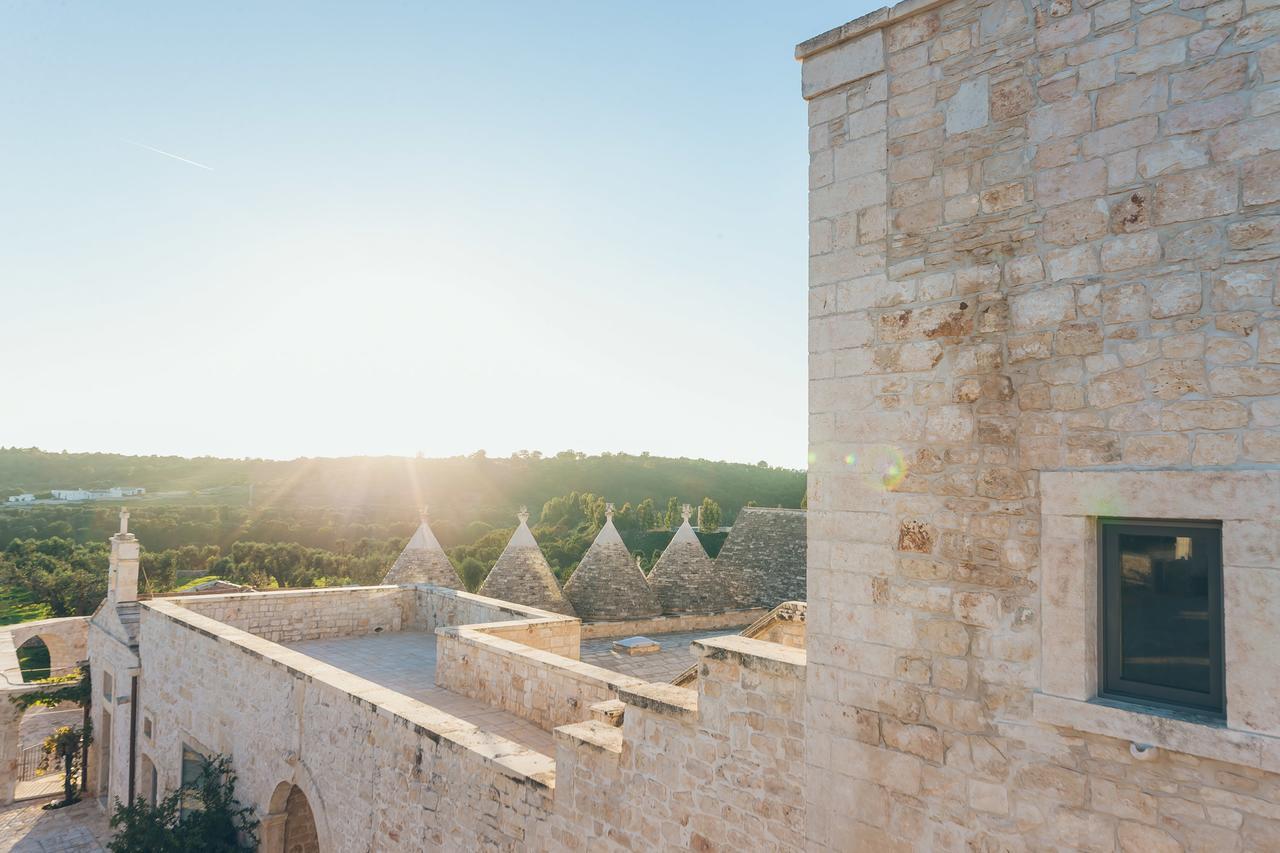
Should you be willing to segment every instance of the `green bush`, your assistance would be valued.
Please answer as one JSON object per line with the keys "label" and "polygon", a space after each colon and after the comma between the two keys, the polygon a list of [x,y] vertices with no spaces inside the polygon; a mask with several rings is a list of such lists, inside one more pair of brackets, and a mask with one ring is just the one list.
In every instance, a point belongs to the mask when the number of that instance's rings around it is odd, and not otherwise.
{"label": "green bush", "polygon": [[227,756],[219,756],[204,762],[199,777],[193,782],[177,789],[152,806],[139,796],[133,803],[118,805],[109,823],[116,832],[107,848],[114,853],[250,853],[257,849],[257,821],[252,808],[241,806],[235,797],[236,778]]}

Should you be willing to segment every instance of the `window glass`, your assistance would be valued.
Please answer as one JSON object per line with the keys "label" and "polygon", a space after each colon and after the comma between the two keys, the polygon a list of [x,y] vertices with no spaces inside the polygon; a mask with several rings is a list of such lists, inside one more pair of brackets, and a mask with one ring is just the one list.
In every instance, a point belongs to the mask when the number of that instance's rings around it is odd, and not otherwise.
{"label": "window glass", "polygon": [[1223,674],[1221,648],[1222,624],[1220,530],[1215,525],[1124,522],[1104,522],[1102,541],[1104,636],[1104,691],[1221,711]]}

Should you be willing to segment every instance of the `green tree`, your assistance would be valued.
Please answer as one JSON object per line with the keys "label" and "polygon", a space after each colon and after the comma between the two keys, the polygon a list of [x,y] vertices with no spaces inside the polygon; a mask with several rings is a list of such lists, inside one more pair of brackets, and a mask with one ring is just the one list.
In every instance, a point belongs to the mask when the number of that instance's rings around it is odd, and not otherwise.
{"label": "green tree", "polygon": [[472,556],[468,556],[461,563],[459,570],[462,579],[468,591],[473,592],[478,591],[488,572],[484,563]]}
{"label": "green tree", "polygon": [[[107,848],[114,853],[250,853],[257,849],[257,821],[253,809],[241,805],[235,797],[236,776],[226,755],[204,761],[199,778],[175,790],[153,806],[140,796],[129,804],[119,803],[109,823],[116,832]],[[184,798],[189,806],[184,813]],[[189,808],[194,800],[198,807]]]}
{"label": "green tree", "polygon": [[719,504],[708,497],[703,500],[699,514],[699,531],[709,533],[715,532],[719,528],[721,520],[721,510]]}
{"label": "green tree", "polygon": [[680,506],[678,498],[673,496],[668,499],[664,519],[664,524],[667,529],[675,529],[681,522],[681,517]]}
{"label": "green tree", "polygon": [[656,512],[652,498],[646,498],[637,505],[635,512],[635,517],[637,528],[642,531],[647,531],[656,526]]}
{"label": "green tree", "polygon": [[43,740],[41,746],[46,762],[53,760],[61,763],[64,775],[63,786],[64,797],[60,805],[70,805],[78,800],[77,781],[82,772],[82,760],[85,748],[91,741],[91,724],[84,726],[61,726]]}

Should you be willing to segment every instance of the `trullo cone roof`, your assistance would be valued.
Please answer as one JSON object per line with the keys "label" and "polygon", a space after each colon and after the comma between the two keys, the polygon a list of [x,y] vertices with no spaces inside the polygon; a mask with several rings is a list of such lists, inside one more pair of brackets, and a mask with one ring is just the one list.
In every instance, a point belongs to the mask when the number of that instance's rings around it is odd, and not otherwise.
{"label": "trullo cone roof", "polygon": [[521,522],[479,590],[480,594],[510,602],[572,616],[575,609],[569,604],[527,524],[528,513],[523,507],[518,517]]}
{"label": "trullo cone roof", "polygon": [[462,590],[463,584],[432,531],[424,510],[419,527],[384,578],[383,583],[388,584],[422,583]]}
{"label": "trullo cone roof", "polygon": [[581,618],[590,621],[611,621],[652,617],[661,613],[658,601],[643,572],[635,562],[612,521],[611,511],[605,524],[565,586],[564,592]]}
{"label": "trullo cone roof", "polygon": [[683,522],[649,574],[648,580],[664,613],[712,613],[733,609],[733,600],[724,584],[718,581],[715,564],[707,555],[686,516]]}

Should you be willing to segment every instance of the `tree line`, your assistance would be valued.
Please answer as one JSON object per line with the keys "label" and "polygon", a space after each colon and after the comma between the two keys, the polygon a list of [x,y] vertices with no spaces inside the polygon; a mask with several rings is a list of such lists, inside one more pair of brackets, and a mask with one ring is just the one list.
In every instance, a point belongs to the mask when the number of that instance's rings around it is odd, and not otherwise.
{"label": "tree line", "polygon": [[[131,529],[142,541],[139,592],[157,594],[173,591],[190,579],[213,576],[263,589],[378,584],[403,548],[418,522],[401,520],[381,525],[361,520],[345,523],[321,509],[276,510],[261,518],[247,518],[234,507],[145,507],[131,513]],[[107,540],[118,528],[118,512],[114,507],[45,507],[0,514],[0,537],[9,537],[0,559],[0,586],[24,592],[29,599],[46,605],[54,617],[90,614],[105,594],[109,552]],[[606,520],[607,501],[592,492],[573,492],[544,501],[532,527],[549,564],[563,583],[572,573]],[[656,561],[682,519],[680,498],[671,495],[660,510],[651,498],[616,508],[613,519],[620,534],[647,572]],[[497,527],[479,521],[470,523],[445,550],[468,589],[477,590],[516,529],[514,522]],[[717,554],[725,536],[718,531],[721,515],[718,502],[708,497],[701,502],[701,540],[711,556]],[[347,539],[356,533],[375,533]]]}

